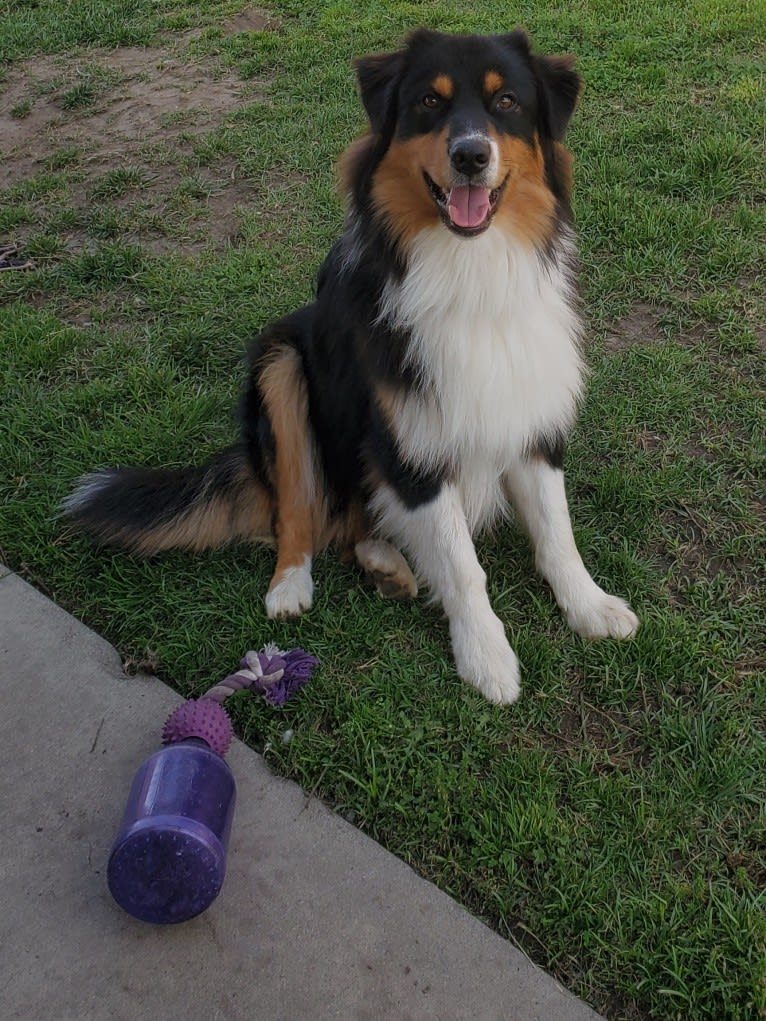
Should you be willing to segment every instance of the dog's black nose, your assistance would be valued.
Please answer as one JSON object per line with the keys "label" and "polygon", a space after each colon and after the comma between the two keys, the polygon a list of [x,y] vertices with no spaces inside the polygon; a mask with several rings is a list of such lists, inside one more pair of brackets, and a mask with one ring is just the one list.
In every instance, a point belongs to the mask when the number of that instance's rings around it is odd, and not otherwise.
{"label": "dog's black nose", "polygon": [[489,140],[479,136],[466,137],[468,138],[457,139],[450,143],[449,150],[449,157],[454,170],[467,176],[477,175],[486,169],[490,161],[491,151]]}

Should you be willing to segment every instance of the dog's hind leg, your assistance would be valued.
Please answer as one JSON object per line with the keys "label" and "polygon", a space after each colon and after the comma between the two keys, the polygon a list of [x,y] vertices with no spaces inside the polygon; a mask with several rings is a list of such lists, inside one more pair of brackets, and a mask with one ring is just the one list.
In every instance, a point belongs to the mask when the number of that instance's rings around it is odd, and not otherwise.
{"label": "dog's hind leg", "polygon": [[258,385],[268,417],[273,439],[272,481],[275,494],[274,528],[277,550],[277,563],[265,600],[269,618],[297,617],[311,607],[313,599],[312,561],[315,535],[319,530],[316,519],[318,506],[322,504],[317,493],[317,477],[314,445],[309,424],[307,391],[299,354],[291,347],[282,343],[273,349],[259,376]]}
{"label": "dog's hind leg", "polygon": [[414,598],[418,592],[418,584],[405,558],[397,548],[385,540],[368,538],[356,544],[354,550],[357,562],[372,580],[378,592],[384,597],[402,600]]}

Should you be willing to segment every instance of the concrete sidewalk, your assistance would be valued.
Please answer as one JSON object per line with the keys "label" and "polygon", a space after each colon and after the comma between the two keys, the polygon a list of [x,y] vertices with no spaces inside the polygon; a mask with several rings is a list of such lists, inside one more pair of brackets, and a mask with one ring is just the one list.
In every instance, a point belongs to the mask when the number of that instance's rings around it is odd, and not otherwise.
{"label": "concrete sidewalk", "polygon": [[183,925],[155,927],[130,918],[112,901],[105,883],[106,863],[136,768],[158,747],[162,722],[180,699],[154,677],[125,677],[116,650],[20,579],[0,567],[0,821],[0,868],[2,899],[0,923],[0,1015],[7,1021],[183,1021],[330,1021],[598,1021],[598,1015],[562,989],[511,946],[379,846],[292,784],[273,776],[258,755],[236,740],[227,758],[236,777],[238,797],[224,890],[205,914]]}

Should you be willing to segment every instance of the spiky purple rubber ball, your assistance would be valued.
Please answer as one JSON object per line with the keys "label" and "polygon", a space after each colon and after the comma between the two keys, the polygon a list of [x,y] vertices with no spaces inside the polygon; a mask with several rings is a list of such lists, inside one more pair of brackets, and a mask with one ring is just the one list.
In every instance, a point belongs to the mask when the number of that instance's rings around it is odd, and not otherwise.
{"label": "spiky purple rubber ball", "polygon": [[183,703],[172,712],[165,723],[162,734],[162,744],[170,744],[190,738],[198,738],[206,742],[213,751],[223,757],[229,749],[233,734],[232,726],[228,715],[222,705],[211,699],[203,697],[196,700],[190,700]]}

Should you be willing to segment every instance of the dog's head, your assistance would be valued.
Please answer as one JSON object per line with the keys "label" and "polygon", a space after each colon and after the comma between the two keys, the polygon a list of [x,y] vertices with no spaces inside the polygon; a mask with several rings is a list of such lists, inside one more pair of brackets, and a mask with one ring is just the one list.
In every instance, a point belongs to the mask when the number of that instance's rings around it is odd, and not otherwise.
{"label": "dog's head", "polygon": [[370,122],[370,133],[346,161],[348,187],[371,208],[394,238],[404,241],[426,227],[441,223],[451,232],[465,238],[477,237],[495,224],[534,242],[545,241],[558,205],[569,205],[569,161],[561,142],[577,102],[581,83],[570,58],[533,56],[526,35],[519,30],[502,36],[453,36],[422,30],[412,34],[402,50],[360,58],[355,62],[361,97]]}

